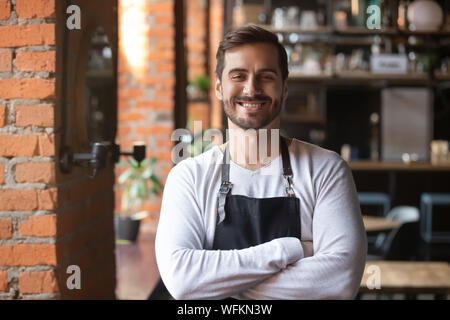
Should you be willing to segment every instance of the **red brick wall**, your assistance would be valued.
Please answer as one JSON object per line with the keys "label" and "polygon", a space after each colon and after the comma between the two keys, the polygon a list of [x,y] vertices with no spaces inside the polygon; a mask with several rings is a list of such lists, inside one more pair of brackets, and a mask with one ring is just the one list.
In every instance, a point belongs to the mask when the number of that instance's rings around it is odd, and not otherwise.
{"label": "red brick wall", "polygon": [[214,86],[216,79],[215,73],[216,63],[216,54],[219,43],[223,38],[224,10],[224,0],[210,0],[210,17],[209,21],[210,35],[209,39],[210,43],[209,60],[210,70],[210,76],[212,81],[212,85],[210,94],[211,104],[211,124],[210,122],[212,128],[222,128],[222,107],[220,101],[216,98],[214,90]]}
{"label": "red brick wall", "polygon": [[[65,8],[61,7],[63,1],[51,0],[0,0],[0,299],[114,298],[115,276],[113,217],[114,200],[113,187],[114,175],[112,166],[100,172],[98,180],[88,178],[89,170],[77,168],[69,175],[59,172],[58,155],[61,144],[61,132],[62,86],[68,77],[63,71],[63,39],[66,19]],[[66,274],[67,266],[76,264],[81,268],[81,290],[68,290],[65,283],[70,274]],[[85,5],[83,14],[93,10],[87,6],[88,1],[84,1]],[[78,31],[80,38],[86,30]],[[77,83],[72,90],[84,83]]]}
{"label": "red brick wall", "polygon": [[[208,0],[192,0],[185,2],[186,17],[185,44],[187,60],[187,80],[192,80],[197,76],[208,75],[208,29]],[[188,101],[187,107],[188,109],[188,120],[190,120],[189,129],[193,131],[192,121],[201,121],[204,129],[209,128],[209,111],[210,105],[209,101]]]}
{"label": "red brick wall", "polygon": [[[119,32],[118,129],[117,140],[121,145],[122,149],[131,150],[134,141],[145,141],[147,145],[148,157],[156,156],[158,160],[156,173],[163,183],[172,166],[171,155],[172,144],[170,136],[174,129],[174,111],[175,78],[175,55],[174,0],[147,1],[143,0],[119,0]],[[160,209],[161,195],[152,195],[144,205],[144,209],[150,213],[150,217],[144,220],[141,231],[155,231]],[[120,188],[116,186],[116,212],[120,212]]]}

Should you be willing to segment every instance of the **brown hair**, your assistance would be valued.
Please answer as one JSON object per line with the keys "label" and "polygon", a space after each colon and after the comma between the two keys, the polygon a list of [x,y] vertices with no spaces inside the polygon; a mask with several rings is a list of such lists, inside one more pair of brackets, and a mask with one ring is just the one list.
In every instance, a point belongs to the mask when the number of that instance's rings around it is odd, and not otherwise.
{"label": "brown hair", "polygon": [[286,52],[282,44],[281,45],[276,34],[255,25],[250,24],[239,28],[236,30],[228,32],[220,43],[216,55],[217,62],[216,69],[216,74],[219,79],[221,78],[224,66],[225,51],[243,45],[251,43],[268,43],[272,44],[277,48],[278,52],[279,64],[283,80],[285,80],[288,76],[288,65]]}

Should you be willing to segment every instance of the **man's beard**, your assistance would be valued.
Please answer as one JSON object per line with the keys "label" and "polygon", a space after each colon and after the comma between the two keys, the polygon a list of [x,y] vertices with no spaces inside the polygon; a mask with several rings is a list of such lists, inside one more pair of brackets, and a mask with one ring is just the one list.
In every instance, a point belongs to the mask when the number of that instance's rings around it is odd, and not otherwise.
{"label": "man's beard", "polygon": [[[270,112],[262,118],[254,121],[248,121],[248,118],[246,119],[237,116],[235,108],[232,105],[230,105],[236,102],[231,102],[231,104],[229,100],[223,101],[224,107],[224,111],[229,120],[237,126],[245,130],[250,129],[255,129],[257,130],[265,127],[268,125],[280,114],[282,106],[283,97],[280,97],[280,99],[275,99],[273,102],[273,107]],[[247,97],[245,98],[241,98],[240,100],[244,99],[248,101],[255,100],[262,100],[258,97],[253,97],[249,98]],[[259,116],[259,113],[256,113],[256,116]]]}

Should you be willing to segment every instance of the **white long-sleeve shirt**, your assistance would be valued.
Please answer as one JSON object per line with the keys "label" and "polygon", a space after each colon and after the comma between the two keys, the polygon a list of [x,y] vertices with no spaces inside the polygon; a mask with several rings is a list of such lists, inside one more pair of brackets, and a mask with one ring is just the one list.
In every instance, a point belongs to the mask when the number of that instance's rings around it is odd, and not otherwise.
{"label": "white long-sleeve shirt", "polygon": [[[217,195],[221,181],[221,166],[223,154],[217,146],[199,156],[183,160],[170,171],[164,189],[159,223],[155,242],[157,262],[161,277],[171,295],[176,299],[222,299],[231,296],[240,299],[351,299],[357,294],[365,264],[367,241],[354,182],[348,165],[334,152],[294,139],[289,147],[290,158],[293,175],[293,187],[295,194],[300,200],[301,242],[296,238],[286,237],[241,250],[212,250],[217,218]],[[280,155],[269,165],[254,171],[243,168],[230,160],[230,181],[233,185],[231,194],[260,198],[285,196],[285,184],[282,174],[282,163]],[[312,242],[313,256],[305,255],[302,245]]]}

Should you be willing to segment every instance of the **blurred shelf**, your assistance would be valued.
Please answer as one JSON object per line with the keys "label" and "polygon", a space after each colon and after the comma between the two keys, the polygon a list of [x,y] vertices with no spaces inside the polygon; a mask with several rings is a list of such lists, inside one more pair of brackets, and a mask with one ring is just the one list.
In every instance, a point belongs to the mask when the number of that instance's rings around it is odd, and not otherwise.
{"label": "blurred shelf", "polygon": [[390,27],[379,29],[369,29],[366,27],[355,27],[351,26],[344,28],[337,28],[326,26],[319,26],[315,28],[303,28],[299,26],[289,26],[280,28],[276,28],[270,25],[258,25],[267,30],[277,33],[288,33],[311,34],[325,34],[348,35],[390,35],[413,36],[450,36],[450,30],[426,31],[420,31],[402,30],[395,27]]}
{"label": "blurred shelf", "polygon": [[270,25],[258,25],[261,27],[265,29],[273,32],[286,33],[291,33],[312,34],[330,34],[333,32],[333,28],[328,27],[326,26],[320,26],[316,28],[303,28],[299,26],[286,27],[280,28],[276,28]]}
{"label": "blurred shelf", "polygon": [[399,162],[390,162],[358,161],[352,161],[348,163],[351,169],[355,171],[450,171],[450,163],[446,164],[434,165],[430,163],[426,163],[420,162],[408,164],[403,163]]}
{"label": "blurred shelf", "polygon": [[[359,84],[376,81],[386,82],[390,84],[428,85],[433,83],[427,73],[405,74],[378,74],[367,71],[343,71],[332,74],[326,73],[310,73],[312,74],[295,71],[289,73],[289,80],[294,81],[314,82],[321,81],[328,85],[336,85],[348,83],[359,83]],[[450,79],[448,76],[447,80]]]}
{"label": "blurred shelf", "polygon": [[296,71],[289,71],[289,79],[298,80],[318,80],[331,79],[333,78],[333,74],[321,72],[322,73],[308,73]]}
{"label": "blurred shelf", "polygon": [[281,121],[293,123],[315,123],[322,124],[326,123],[326,119],[322,118],[322,117],[306,115],[305,116],[297,115],[292,115],[282,114],[281,117]]}
{"label": "blurred shelf", "polygon": [[396,28],[392,27],[385,28],[381,29],[369,29],[366,27],[349,27],[345,28],[339,28],[334,30],[335,33],[340,34],[346,34],[350,35],[354,34],[361,35],[394,35],[398,33],[398,31]]}
{"label": "blurred shelf", "polygon": [[344,79],[360,79],[383,80],[420,80],[424,81],[429,79],[428,74],[424,73],[406,74],[382,74],[374,73],[367,71],[343,71],[336,73],[336,77]]}

